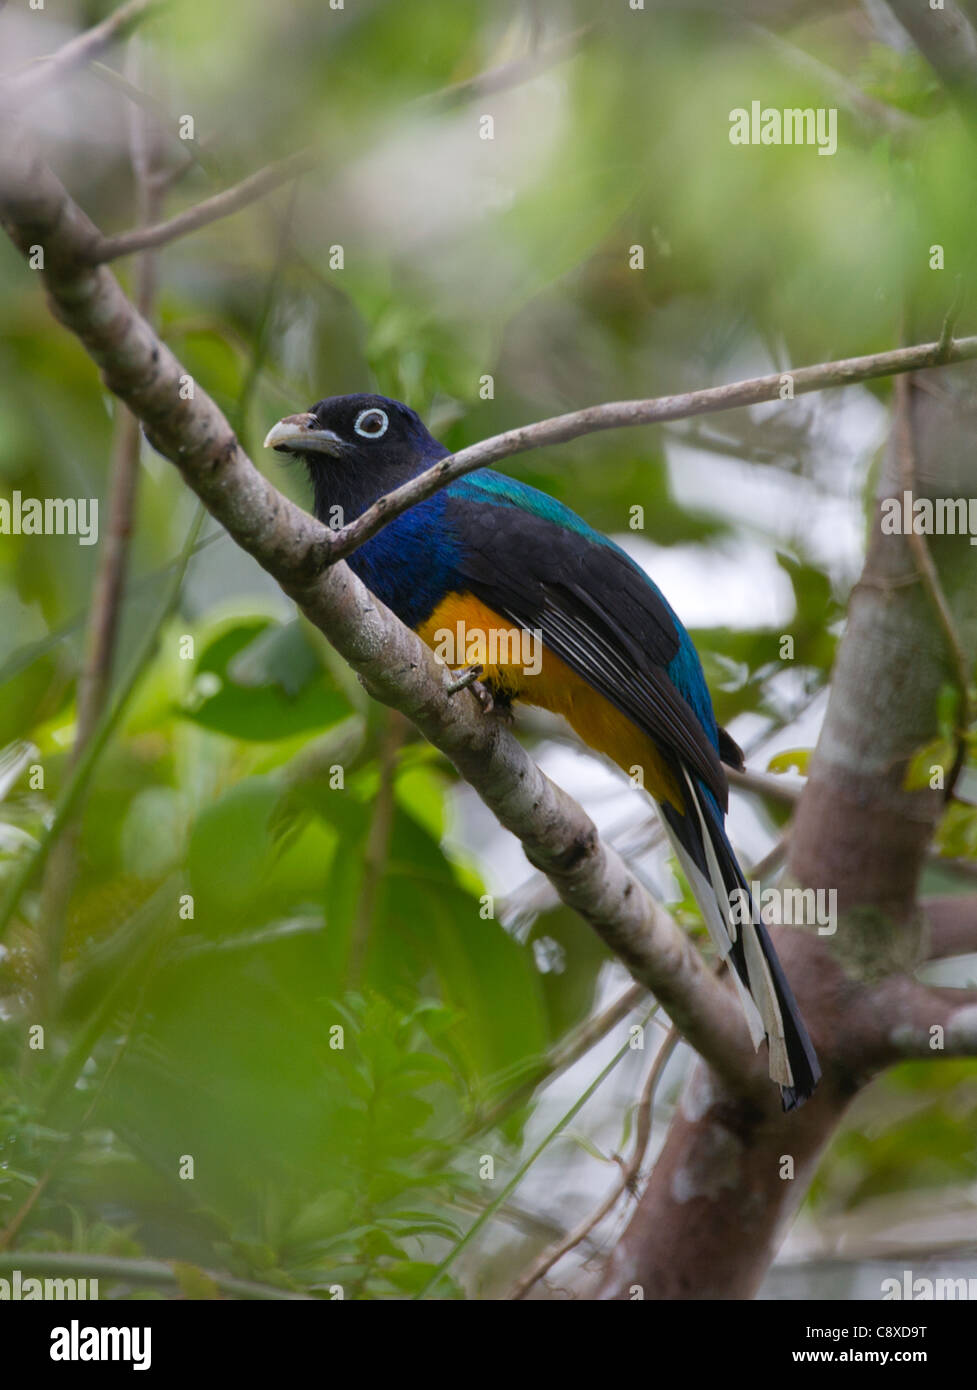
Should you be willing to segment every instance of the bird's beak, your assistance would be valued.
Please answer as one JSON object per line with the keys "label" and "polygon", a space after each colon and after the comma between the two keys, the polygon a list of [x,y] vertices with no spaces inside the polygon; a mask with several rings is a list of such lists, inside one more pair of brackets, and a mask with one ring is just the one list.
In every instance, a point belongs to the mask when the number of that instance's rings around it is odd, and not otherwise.
{"label": "bird's beak", "polygon": [[344,450],[344,444],[340,437],[332,431],[321,427],[315,415],[309,413],[286,416],[271,427],[264,441],[264,447],[282,452],[305,453],[317,452],[337,456]]}

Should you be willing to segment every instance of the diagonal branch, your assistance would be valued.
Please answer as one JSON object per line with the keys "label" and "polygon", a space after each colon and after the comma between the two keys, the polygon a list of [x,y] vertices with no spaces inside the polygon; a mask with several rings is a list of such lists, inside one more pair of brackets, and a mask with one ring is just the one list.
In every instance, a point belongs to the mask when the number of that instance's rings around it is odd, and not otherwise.
{"label": "diagonal branch", "polygon": [[[239,211],[286,182],[310,170],[322,159],[322,152],[309,147],[268,166],[167,221],[148,226],[140,226],[120,235],[103,237],[86,249],[85,256],[92,263],[105,263],[139,251],[160,247]],[[550,45],[519,60],[505,64],[419,98],[421,104],[435,103],[450,106],[515,86],[571,56],[596,27],[592,22],[554,40]],[[166,0],[135,0],[108,21],[72,41],[42,68],[45,83],[96,56],[110,41],[132,26],[145,10]],[[144,103],[146,96],[112,69],[103,69],[103,75],[125,90],[131,99]],[[6,90],[22,99],[19,85],[28,77],[37,82],[33,67],[0,90],[0,107]],[[159,112],[158,103],[151,103],[153,109]]]}
{"label": "diagonal branch", "polygon": [[85,257],[90,264],[105,263],[133,253],[162,246],[218,220],[228,217],[265,196],[276,188],[306,172],[314,166],[319,156],[313,151],[306,148],[264,168],[168,220],[134,229],[116,236],[102,237],[86,249]]}
{"label": "diagonal branch", "polygon": [[[904,978],[883,981],[872,993],[871,1004],[880,1017],[890,1020],[888,1044],[891,1054],[888,1060],[973,1058],[977,1054],[977,990],[929,987]],[[898,1025],[892,1026],[892,1019],[899,1019]]]}
{"label": "diagonal branch", "polygon": [[[178,1261],[167,1261],[75,1252],[42,1252],[19,1250],[15,1252],[0,1254],[0,1273],[5,1274],[17,1270],[29,1276],[62,1278],[66,1276],[76,1276],[104,1282],[118,1281],[126,1285],[171,1287],[180,1291],[182,1264]],[[216,1289],[240,1299],[281,1300],[305,1300],[315,1296],[297,1290],[230,1277],[221,1272],[195,1268],[199,1278],[212,1283]]]}
{"label": "diagonal branch", "polygon": [[922,905],[925,912],[929,934],[927,956],[930,960],[943,959],[977,952],[977,894],[968,893],[940,896],[924,900]]}
{"label": "diagonal branch", "polygon": [[[75,733],[70,766],[76,767],[89,740],[93,737],[107,700],[117,649],[138,488],[141,433],[138,420],[123,406],[116,411],[108,494],[108,523],[96,568],[86,635],[84,660],[78,676]],[[39,977],[44,997],[42,1013],[50,1017],[56,999],[67,909],[76,868],[79,822],[77,813],[66,826],[49,860],[41,887],[38,918],[43,925],[44,950]],[[153,149],[146,112],[137,106],[130,111],[130,157],[135,180],[139,222],[150,221],[156,210],[160,194],[152,179]],[[146,253],[137,261],[135,301],[139,313],[148,318],[154,305],[156,276],[152,256]],[[132,40],[126,66],[131,68],[141,63],[137,39]]]}
{"label": "diagonal branch", "polygon": [[537,1087],[554,1079],[576,1062],[640,1005],[646,997],[646,992],[640,985],[630,985],[615,1001],[599,1014],[589,1018],[570,1035],[563,1038],[529,1070],[515,1086],[484,1110],[474,1115],[464,1131],[469,1136],[486,1132],[498,1126],[515,1110],[529,1101]]}
{"label": "diagonal branch", "polygon": [[478,442],[438,462],[432,468],[378,500],[350,524],[334,532],[329,545],[329,559],[345,558],[399,515],[461,476],[510,456],[536,448],[562,443],[591,433],[618,428],[649,425],[779,400],[788,375],[794,396],[977,358],[977,335],[953,340],[950,346],[937,342],[799,368],[789,374],[775,374],[666,397],[605,403],[530,424]]}
{"label": "diagonal branch", "polygon": [[571,798],[547,779],[520,744],[498,721],[484,717],[473,696],[447,694],[444,671],[428,648],[372,596],[344,564],[325,569],[316,561],[329,537],[323,526],[275,490],[243,453],[224,416],[200,387],[186,400],[184,368],[132,306],[108,268],[85,266],[79,255],[99,234],[48,168],[11,142],[0,151],[0,213],[11,237],[22,250],[39,241],[49,252],[44,276],[53,312],[80,340],[102,371],[104,382],[138,415],[155,447],[172,461],[210,511],[298,604],[355,670],[372,696],[404,712],[433,744],[446,754],[505,826],[519,837],[531,862],[547,874],[563,901],[579,912],[658,1000],[687,1039],[739,1091],[770,1100],[765,1070],[753,1053],[737,1003],[676,924],[651,899],[617,854],[602,844],[591,821]]}
{"label": "diagonal branch", "polygon": [[102,21],[68,41],[51,56],[33,63],[10,77],[0,89],[0,107],[21,109],[25,103],[91,61],[124,36],[153,11],[167,4],[170,0],[129,0],[126,4]]}
{"label": "diagonal branch", "polygon": [[616,1205],[624,1194],[635,1190],[651,1135],[652,1110],[656,1091],[667,1064],[681,1039],[673,1027],[666,1036],[651,1066],[637,1106],[637,1124],[633,1154],[626,1164],[621,1161],[621,1176],[597,1208],[571,1230],[545,1250],[517,1280],[509,1295],[512,1300],[523,1300],[535,1285],[567,1253],[583,1242]]}
{"label": "diagonal branch", "polygon": [[883,103],[862,90],[855,83],[808,52],[761,25],[747,21],[745,27],[774,54],[799,71],[822,85],[842,104],[851,110],[866,134],[886,133],[896,136],[904,136],[919,131],[924,123],[920,119],[898,108]]}
{"label": "diagonal branch", "polygon": [[[112,670],[128,570],[130,538],[135,521],[141,439],[138,421],[127,409],[117,412],[109,488],[109,521],[94,584],[87,637],[85,663],[79,679],[78,710],[75,749],[76,756],[90,736],[104,704]],[[154,151],[145,112],[137,108],[130,111],[130,155],[135,180],[139,224],[148,223],[158,213],[160,193],[153,180]],[[144,255],[137,261],[134,297],[138,313],[150,319],[156,295],[156,274],[152,256]]]}
{"label": "diagonal branch", "polygon": [[557,37],[544,47],[531,52],[524,57],[507,62],[460,81],[419,99],[421,104],[436,103],[449,107],[508,90],[533,78],[550,67],[561,63],[573,55],[581,45],[596,30],[596,22],[589,22],[570,32]]}
{"label": "diagonal branch", "polygon": [[968,17],[953,0],[942,0],[939,9],[917,0],[888,0],[889,7],[909,34],[920,51],[951,93],[973,110],[977,97],[977,32]]}
{"label": "diagonal branch", "polygon": [[[922,584],[944,638],[951,663],[959,699],[956,715],[956,756],[946,778],[946,798],[950,798],[964,763],[967,746],[967,731],[971,720],[969,690],[969,662],[935,563],[925,536],[910,529],[906,541]],[[911,378],[904,376],[896,380],[893,438],[904,495],[912,495],[916,485],[916,463],[910,390]],[[947,335],[941,333],[941,344]]]}

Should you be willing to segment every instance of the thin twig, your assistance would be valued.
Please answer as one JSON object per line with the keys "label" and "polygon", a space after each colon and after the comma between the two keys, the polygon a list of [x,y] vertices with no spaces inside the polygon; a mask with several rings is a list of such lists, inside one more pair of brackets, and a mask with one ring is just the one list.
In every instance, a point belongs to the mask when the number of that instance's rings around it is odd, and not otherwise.
{"label": "thin twig", "polygon": [[24,892],[36,875],[43,870],[49,856],[74,812],[103,749],[122,716],[156,648],[160,629],[178,600],[184,574],[206,514],[199,506],[181,552],[179,565],[171,576],[154,621],[147,631],[126,676],[121,683],[115,704],[104,712],[80,758],[73,768],[58,799],[54,814],[36,848],[29,854],[24,855],[13,876],[0,908],[0,939],[4,934]]}
{"label": "thin twig", "polygon": [[938,342],[938,355],[940,363],[947,359],[952,347],[953,339],[953,330],[963,304],[965,295],[962,275],[958,274],[955,280],[954,296],[944,318]]}
{"label": "thin twig", "polygon": [[[75,766],[105,707],[116,652],[135,513],[142,436],[139,421],[122,402],[117,408],[108,493],[108,522],[95,576],[83,663],[77,686],[77,716],[71,762]],[[42,925],[44,958],[39,975],[39,1012],[49,1018],[55,1006],[66,915],[76,868],[79,821],[77,810],[49,858],[41,888],[39,918]],[[155,218],[161,195],[152,183],[153,151],[146,112],[139,108],[129,108],[130,159],[135,183],[137,222],[142,226]],[[151,320],[156,283],[154,257],[144,252],[137,262],[134,300],[140,315]],[[125,66],[129,71],[139,62],[135,39],[130,43]]]}
{"label": "thin twig", "polygon": [[[140,1285],[158,1285],[180,1287],[181,1263],[72,1252],[51,1252],[18,1251],[0,1254],[0,1270],[7,1274],[18,1269],[24,1277],[78,1277]],[[214,1284],[221,1291],[243,1299],[303,1300],[312,1299],[314,1295],[282,1289],[278,1286],[234,1278],[220,1272],[189,1265],[189,1270]]]}
{"label": "thin twig", "polygon": [[478,98],[496,94],[528,81],[550,67],[559,64],[572,56],[586,39],[591,36],[597,26],[596,22],[589,22],[541,47],[533,45],[527,56],[505,63],[418,99],[418,105],[433,103],[450,107]]}
{"label": "thin twig", "polygon": [[888,0],[889,7],[927,61],[937,74],[948,92],[972,115],[977,105],[977,31],[961,8],[952,0],[940,0],[939,9],[916,0]]}
{"label": "thin twig", "polygon": [[95,61],[90,66],[90,74],[124,95],[130,102],[155,118],[158,133],[173,148],[179,148],[181,157],[179,163],[169,170],[161,168],[154,173],[153,181],[162,193],[167,191],[192,168],[196,167],[213,180],[220,179],[220,168],[216,159],[209,152],[208,147],[213,140],[213,134],[197,134],[193,140],[182,140],[179,135],[179,123],[175,114],[162,102],[109,65]]}
{"label": "thin twig", "polygon": [[274,163],[167,221],[140,228],[112,237],[104,237],[96,241],[84,257],[87,262],[93,264],[105,263],[136,252],[165,245],[202,227],[233,214],[314,167],[319,157],[315,151],[306,148]]}
{"label": "thin twig", "polygon": [[51,55],[35,61],[9,78],[0,89],[0,107],[14,105],[20,110],[26,101],[38,95],[73,72],[89,63],[155,10],[167,4],[170,0],[130,0],[125,5],[101,22],[73,38]]}
{"label": "thin twig", "polygon": [[385,725],[380,740],[378,761],[379,783],[373,806],[372,816],[363,856],[361,884],[351,935],[348,976],[350,989],[359,988],[373,927],[376,900],[388,857],[395,810],[395,778],[399,754],[406,732],[403,719],[396,710],[386,711]]}
{"label": "thin twig", "polygon": [[[911,527],[905,537],[918,575],[939,623],[951,659],[954,680],[959,692],[959,704],[955,723],[956,751],[953,764],[946,779],[945,796],[949,801],[965,760],[968,728],[971,720],[968,659],[926,538]],[[910,393],[911,378],[901,376],[895,383],[895,407],[894,438],[903,493],[912,493],[915,485],[916,471]]]}
{"label": "thin twig", "polygon": [[[422,1300],[435,1289],[444,1274],[493,1214],[502,1207],[546,1148],[557,1138],[596,1092],[610,1074],[631,1050],[631,1042],[629,1038],[573,1103],[559,1118],[519,1166],[515,1173],[496,1198],[487,1205],[477,1219],[435,1269],[427,1282],[414,1296],[416,1300]],[[644,1016],[643,1024],[647,1026],[658,1007],[657,1005]]]}
{"label": "thin twig", "polygon": [[794,805],[799,800],[804,786],[791,785],[782,775],[726,768],[726,775],[731,786],[769,798],[787,805]]}
{"label": "thin twig", "polygon": [[848,78],[801,48],[761,25],[746,20],[746,28],[774,53],[783,58],[786,62],[822,85],[850,110],[869,133],[880,131],[895,135],[908,135],[922,130],[924,123],[918,118],[898,108],[883,103],[862,90]]}
{"label": "thin twig", "polygon": [[522,1300],[537,1282],[567,1253],[585,1240],[599,1223],[610,1213],[625,1193],[634,1191],[650,1138],[654,1095],[666,1065],[680,1040],[680,1033],[672,1026],[653,1061],[638,1106],[638,1114],[634,1150],[631,1158],[623,1169],[619,1181],[593,1212],[563,1238],[546,1249],[516,1282],[509,1296],[513,1300]]}
{"label": "thin twig", "polygon": [[514,1088],[488,1109],[476,1115],[465,1130],[465,1138],[495,1128],[512,1112],[527,1101],[539,1086],[554,1079],[577,1061],[613,1028],[637,1008],[648,995],[644,987],[636,984],[626,989],[621,996],[601,1013],[585,1022],[573,1033],[554,1047]]}
{"label": "thin twig", "polygon": [[788,374],[774,374],[672,396],[600,404],[526,425],[476,443],[442,460],[423,473],[378,500],[350,524],[326,536],[322,549],[322,564],[347,557],[397,516],[466,474],[510,456],[606,430],[656,424],[779,400],[789,375],[794,396],[839,387],[936,366],[977,358],[977,335],[954,340],[943,362],[938,359],[939,343],[930,343],[800,368]]}
{"label": "thin twig", "polygon": [[0,1252],[7,1250],[14,1242],[38,1201],[68,1156],[68,1140],[47,1168],[31,1187],[23,1201],[0,1233]]}
{"label": "thin twig", "polygon": [[[76,755],[84,746],[103,708],[114,657],[134,519],[142,437],[139,422],[127,407],[120,404],[117,416],[109,490],[109,515],[106,535],[95,580],[85,663],[79,682],[78,713],[75,742]],[[151,223],[158,211],[159,194],[152,184],[153,160],[145,112],[139,111],[130,114],[130,149],[138,203],[137,220],[140,226]],[[138,312],[147,320],[151,319],[156,287],[154,257],[146,252],[137,261],[134,299]]]}
{"label": "thin twig", "polygon": [[751,879],[762,882],[766,878],[779,869],[785,858],[789,847],[790,832],[786,829],[782,835],[762,858],[754,863],[751,869]]}

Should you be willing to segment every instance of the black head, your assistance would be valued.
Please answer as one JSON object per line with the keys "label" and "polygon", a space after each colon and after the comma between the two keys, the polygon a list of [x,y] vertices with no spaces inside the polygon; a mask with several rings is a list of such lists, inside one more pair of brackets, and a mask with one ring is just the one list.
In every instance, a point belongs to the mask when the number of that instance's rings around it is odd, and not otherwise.
{"label": "black head", "polygon": [[285,417],[272,427],[264,441],[265,447],[302,457],[311,468],[329,466],[330,462],[366,471],[420,471],[446,452],[428,432],[418,415],[403,403],[378,395],[357,394],[323,399],[304,414]]}
{"label": "black head", "polygon": [[430,435],[417,414],[400,402],[378,395],[360,394],[322,399],[306,413],[285,417],[272,427],[265,439],[265,447],[296,456],[306,463],[313,489],[315,515],[327,525],[343,525],[357,516],[380,497],[420,473],[449,452]]}

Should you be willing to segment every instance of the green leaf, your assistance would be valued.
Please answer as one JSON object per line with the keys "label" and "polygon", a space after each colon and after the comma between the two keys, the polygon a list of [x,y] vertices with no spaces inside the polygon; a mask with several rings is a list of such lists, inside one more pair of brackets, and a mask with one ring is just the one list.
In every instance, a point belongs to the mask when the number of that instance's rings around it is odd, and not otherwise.
{"label": "green leaf", "polygon": [[952,767],[956,754],[956,741],[944,738],[937,738],[927,744],[913,755],[907,767],[903,783],[905,790],[921,790],[931,787],[934,769],[939,769],[942,774],[944,783],[948,770]]}
{"label": "green leaf", "polygon": [[[423,1290],[436,1272],[437,1266],[432,1263],[417,1261],[405,1261],[390,1265],[385,1271],[385,1277],[395,1287],[405,1293],[416,1294]],[[442,1299],[461,1299],[463,1294],[458,1284],[449,1275],[444,1275],[433,1288],[433,1296]]]}
{"label": "green leaf", "polygon": [[586,1135],[577,1131],[568,1131],[567,1135],[578,1147],[582,1149],[592,1157],[605,1164],[614,1161],[611,1157],[600,1150],[594,1142]]}
{"label": "green leaf", "polygon": [[785,750],[771,757],[767,765],[767,771],[772,773],[785,774],[795,770],[802,775],[807,775],[812,750],[808,748]]}
{"label": "green leaf", "polygon": [[177,1283],[184,1298],[192,1300],[217,1300],[221,1298],[220,1288],[209,1274],[195,1265],[182,1261],[171,1261],[171,1266],[176,1276]]}
{"label": "green leaf", "polygon": [[299,620],[281,626],[263,617],[237,623],[214,639],[202,652],[196,665],[194,687],[179,713],[200,726],[243,740],[276,741],[315,729],[322,731],[350,715],[351,707],[345,696],[327,685],[329,679]]}

